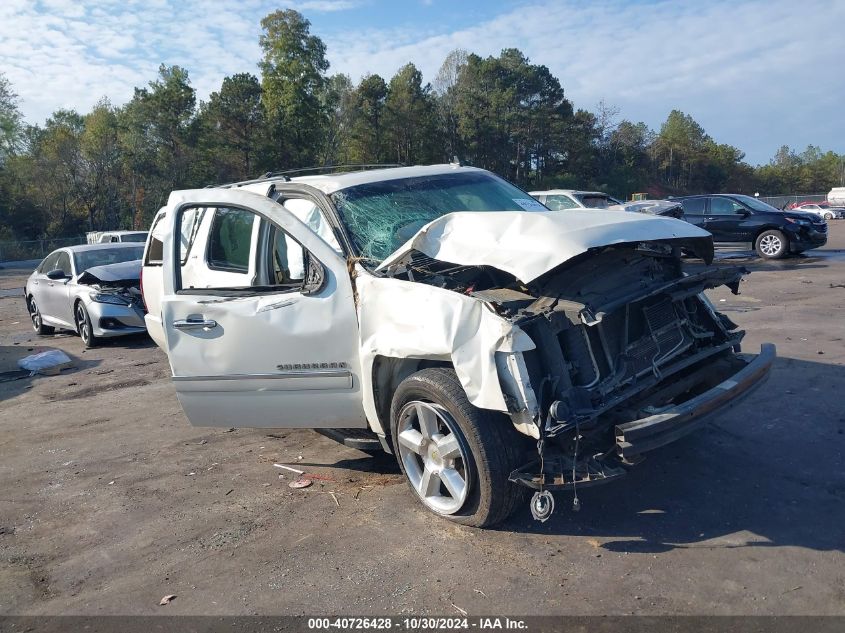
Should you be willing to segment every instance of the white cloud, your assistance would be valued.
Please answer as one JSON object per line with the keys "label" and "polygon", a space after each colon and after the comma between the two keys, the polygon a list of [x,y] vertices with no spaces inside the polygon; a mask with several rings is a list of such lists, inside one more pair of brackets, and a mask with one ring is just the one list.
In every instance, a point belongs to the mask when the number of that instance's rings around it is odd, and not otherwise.
{"label": "white cloud", "polygon": [[359,7],[363,3],[353,0],[308,0],[297,5],[297,9],[304,11],[329,12],[345,11]]}
{"label": "white cloud", "polygon": [[329,55],[334,69],[357,78],[368,72],[390,76],[403,64],[412,60],[431,81],[448,51],[458,47],[483,55],[496,55],[505,47],[518,47],[534,62],[549,66],[577,107],[593,108],[600,99],[621,106],[623,116],[658,126],[672,108],[679,108],[695,117],[714,138],[748,150],[751,162],[765,162],[783,142],[802,147],[809,143],[845,152],[845,119],[835,102],[845,97],[845,74],[838,68],[842,47],[837,38],[816,35],[829,32],[829,25],[845,23],[845,3],[828,0],[776,0],[634,3],[608,2],[582,3],[571,0],[522,6],[499,16],[480,16],[477,26],[415,38],[381,33],[352,33],[330,40]]}
{"label": "white cloud", "polygon": [[[601,98],[622,108],[622,115],[658,127],[673,107],[693,115],[715,139],[746,149],[752,162],[766,161],[783,142],[799,148],[811,143],[843,152],[845,148],[845,117],[841,117],[841,102],[845,94],[845,74],[839,69],[842,44],[827,34],[831,24],[845,24],[845,2],[831,0],[713,0],[707,3],[660,0],[631,3],[615,0],[584,3],[577,0],[526,0],[498,16],[479,9],[475,25],[465,28],[449,27],[450,7],[437,3],[427,11],[443,11],[442,27],[398,22],[381,27],[332,29],[312,16],[312,31],[326,42],[333,72],[346,72],[355,80],[370,72],[388,77],[412,60],[430,82],[449,51],[460,47],[484,56],[498,54],[504,47],[518,47],[535,63],[545,64],[556,75],[577,107],[593,108]],[[260,18],[279,7],[273,0],[39,0],[3,0],[0,4],[0,66],[21,98],[22,110],[31,122],[41,122],[58,107],[72,107],[85,111],[105,94],[117,105],[131,98],[133,89],[153,79],[161,62],[187,67],[200,99],[219,87],[224,76],[239,72],[258,72]],[[372,0],[307,0],[289,4],[303,11],[322,13],[373,5]]]}
{"label": "white cloud", "polygon": [[89,109],[103,95],[120,105],[132,97],[134,87],[144,86],[155,78],[160,63],[176,64],[187,68],[201,99],[218,88],[223,77],[236,72],[258,72],[260,18],[270,11],[257,0],[247,0],[236,4],[219,0],[192,0],[171,4],[162,0],[47,0],[40,3],[8,0],[0,5],[0,67],[21,97],[21,108],[30,122],[40,123],[57,108]]}

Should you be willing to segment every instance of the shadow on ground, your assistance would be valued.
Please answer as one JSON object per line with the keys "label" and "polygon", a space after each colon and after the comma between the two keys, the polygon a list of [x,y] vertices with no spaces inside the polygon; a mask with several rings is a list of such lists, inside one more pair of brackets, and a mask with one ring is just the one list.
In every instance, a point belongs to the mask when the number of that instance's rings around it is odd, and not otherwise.
{"label": "shadow on ground", "polygon": [[[56,376],[38,374],[31,376],[29,372],[18,369],[17,361],[31,354],[52,349],[50,345],[40,345],[0,346],[0,401],[11,399],[32,388],[35,381],[56,378]],[[81,359],[65,351],[72,362],[71,366],[61,371],[59,375],[68,376],[83,371],[89,370],[101,364],[100,360]]]}
{"label": "shadow on ground", "polygon": [[779,358],[767,384],[742,403],[702,429],[673,444],[652,453],[619,482],[580,491],[581,512],[572,512],[572,492],[556,493],[556,512],[545,525],[532,521],[526,508],[500,529],[512,531],[601,537],[603,549],[616,552],[662,552],[678,548],[717,548],[795,546],[818,550],[845,550],[845,408],[826,411],[813,394],[820,389],[838,389],[845,383],[845,367]]}
{"label": "shadow on ground", "polygon": [[733,265],[741,265],[752,271],[787,271],[821,269],[829,267],[832,262],[845,260],[845,251],[837,250],[812,250],[798,254],[792,254],[782,259],[776,260],[768,260],[758,257],[754,250],[722,249],[717,249],[714,262],[718,264]]}

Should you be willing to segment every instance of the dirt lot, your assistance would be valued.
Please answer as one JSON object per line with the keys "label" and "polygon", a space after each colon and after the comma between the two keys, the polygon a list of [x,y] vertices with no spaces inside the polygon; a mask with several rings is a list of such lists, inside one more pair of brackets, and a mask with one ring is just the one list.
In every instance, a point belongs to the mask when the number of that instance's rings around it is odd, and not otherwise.
{"label": "dirt lot", "polygon": [[[0,372],[12,370],[17,359],[44,347],[62,348],[76,360],[76,369],[57,376],[0,381],[0,614],[457,614],[456,605],[471,614],[845,614],[845,407],[841,391],[845,385],[845,221],[831,222],[831,241],[825,249],[777,263],[763,263],[743,252],[722,252],[721,259],[737,259],[753,270],[738,297],[721,288],[710,295],[718,307],[748,330],[744,350],[755,351],[764,340],[776,343],[780,357],[768,383],[737,407],[697,433],[655,453],[620,483],[581,491],[582,512],[572,513],[569,495],[559,495],[557,513],[545,525],[532,522],[527,506],[502,528],[484,531],[454,526],[421,510],[390,458],[374,459],[308,431],[209,430],[189,427],[176,400],[165,355],[145,338],[123,339],[86,353],[78,337],[66,333],[43,339],[32,334],[19,290],[29,270],[0,270]],[[272,462],[283,462],[334,480],[293,491]],[[179,596],[169,606],[157,606],[166,593]]]}

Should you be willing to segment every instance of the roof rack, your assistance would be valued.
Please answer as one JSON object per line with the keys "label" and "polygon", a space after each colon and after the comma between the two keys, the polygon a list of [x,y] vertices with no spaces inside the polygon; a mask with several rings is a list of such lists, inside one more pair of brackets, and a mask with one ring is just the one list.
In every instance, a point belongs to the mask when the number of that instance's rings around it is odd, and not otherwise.
{"label": "roof rack", "polygon": [[219,185],[207,185],[207,188],[222,187],[220,188],[238,187],[249,184],[258,183],[273,179],[280,178],[288,182],[291,180],[290,175],[301,175],[309,173],[318,174],[324,172],[334,172],[342,170],[349,171],[362,171],[370,169],[406,167],[401,163],[386,163],[384,164],[351,164],[307,167],[281,171],[270,171],[257,178],[243,181]]}
{"label": "roof rack", "polygon": [[399,163],[391,163],[377,164],[350,164],[321,166],[317,166],[265,173],[262,178],[269,178],[289,176],[294,174],[317,173],[321,173],[327,171],[333,172],[342,170],[349,171],[361,171],[370,169],[403,167],[406,165]]}

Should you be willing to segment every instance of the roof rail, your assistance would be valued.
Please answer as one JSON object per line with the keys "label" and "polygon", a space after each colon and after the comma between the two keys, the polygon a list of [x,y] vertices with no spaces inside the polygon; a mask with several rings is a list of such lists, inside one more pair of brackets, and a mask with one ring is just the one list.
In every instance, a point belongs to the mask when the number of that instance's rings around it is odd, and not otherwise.
{"label": "roof rail", "polygon": [[332,172],[341,170],[352,171],[361,171],[369,169],[403,167],[406,165],[399,163],[386,163],[382,164],[377,163],[373,164],[350,164],[307,167],[273,172],[268,172],[263,175],[263,178],[269,178],[287,176],[294,174],[319,173],[326,171]]}
{"label": "roof rail", "polygon": [[215,185],[207,185],[207,187],[218,187],[222,188],[239,187],[245,185],[263,182],[274,179],[280,178],[286,181],[290,181],[290,175],[301,175],[309,173],[320,173],[326,171],[331,171],[331,172],[343,170],[350,171],[361,171],[370,169],[406,167],[406,165],[399,163],[386,163],[384,164],[350,164],[326,166],[318,166],[279,171],[266,172],[261,176],[254,179],[225,184]]}

